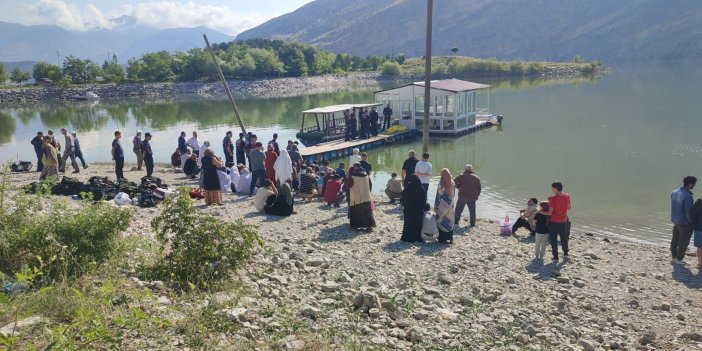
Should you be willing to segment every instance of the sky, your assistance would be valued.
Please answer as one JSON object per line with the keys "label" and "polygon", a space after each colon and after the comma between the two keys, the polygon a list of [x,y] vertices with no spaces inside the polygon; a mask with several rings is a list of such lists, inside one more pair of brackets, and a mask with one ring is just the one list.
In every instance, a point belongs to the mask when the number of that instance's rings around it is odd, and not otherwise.
{"label": "sky", "polygon": [[206,26],[230,35],[235,35],[275,17],[291,12],[312,0],[134,0],[130,1],[108,0],[0,0],[0,21],[18,23],[27,25],[48,24],[56,25],[69,30],[87,30],[111,27],[110,19],[125,15],[132,16],[140,23],[158,28],[191,27]]}

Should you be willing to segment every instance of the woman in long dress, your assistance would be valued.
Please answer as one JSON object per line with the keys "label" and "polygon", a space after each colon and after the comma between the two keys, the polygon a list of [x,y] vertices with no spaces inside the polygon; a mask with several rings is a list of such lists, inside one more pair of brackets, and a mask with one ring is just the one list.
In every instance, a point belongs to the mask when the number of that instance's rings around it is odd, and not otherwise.
{"label": "woman in long dress", "polygon": [[265,167],[266,179],[270,180],[275,183],[275,170],[274,165],[279,155],[275,152],[273,144],[267,144],[267,150],[265,153]]}
{"label": "woman in long dress", "polygon": [[294,213],[294,198],[293,198],[291,186],[289,181],[286,181],[279,187],[277,196],[272,204],[267,204],[264,209],[264,213],[268,214],[287,217]]}
{"label": "woman in long dress", "polygon": [[221,160],[215,156],[214,151],[210,148],[206,148],[202,159],[203,171],[203,184],[205,199],[205,203],[208,207],[213,204],[219,205],[223,205],[221,193],[220,180],[217,172],[218,168],[222,166]]}
{"label": "woman in long dress", "polygon": [[292,162],[287,150],[280,150],[280,154],[274,163],[273,167],[275,171],[275,183],[281,185],[288,180],[292,180],[293,169]]}
{"label": "woman in long dress", "polygon": [[441,177],[437,189],[435,201],[435,212],[437,216],[437,224],[439,232],[438,241],[444,243],[448,242],[452,243],[453,237],[454,216],[455,210],[453,206],[454,191],[455,187],[450,172],[447,168],[441,169]]}
{"label": "woman in long dress", "polygon": [[376,226],[371,205],[372,198],[371,194],[372,184],[370,178],[366,172],[362,167],[354,167],[349,177],[347,184],[350,196],[350,205],[348,210],[351,229],[355,230],[362,229],[366,229],[369,233]]}
{"label": "woman in long dress", "polygon": [[238,178],[238,183],[236,187],[237,193],[244,195],[248,195],[252,177],[251,172],[243,165],[241,164],[237,166],[240,174]]}
{"label": "woman in long dress", "polygon": [[229,168],[230,174],[229,172],[231,183],[231,191],[236,194],[240,176],[238,167],[237,166],[233,166]]}
{"label": "woman in long dress", "polygon": [[401,238],[402,241],[411,242],[415,242],[422,241],[421,234],[423,221],[424,209],[426,202],[426,195],[420,180],[416,175],[412,175],[405,187],[402,193],[402,197],[404,205],[403,211],[404,217],[403,230]]}

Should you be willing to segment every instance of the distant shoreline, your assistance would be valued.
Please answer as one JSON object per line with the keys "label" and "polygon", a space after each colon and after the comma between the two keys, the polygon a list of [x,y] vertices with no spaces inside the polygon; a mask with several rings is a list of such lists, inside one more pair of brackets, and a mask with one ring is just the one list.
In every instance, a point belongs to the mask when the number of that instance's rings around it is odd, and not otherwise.
{"label": "distant shoreline", "polygon": [[[208,98],[222,98],[226,96],[220,81],[208,82],[129,83],[88,84],[62,87],[56,85],[46,86],[29,86],[0,89],[0,108],[19,107],[42,102],[65,102],[76,101],[74,96],[83,95],[87,92],[94,92],[102,99],[157,98],[197,97]],[[249,80],[228,80],[229,85],[236,97],[287,97],[344,90],[351,88],[376,88],[383,84],[397,83],[423,79],[423,76],[415,74],[383,75],[378,72],[354,72],[346,75],[327,75],[307,77],[295,77]],[[576,68],[555,66],[545,68],[537,74],[521,76],[523,78],[561,78],[587,76],[593,74]],[[608,69],[600,69],[595,75],[606,73]],[[432,78],[447,78],[442,75],[436,75]],[[502,76],[494,78],[519,78]]]}

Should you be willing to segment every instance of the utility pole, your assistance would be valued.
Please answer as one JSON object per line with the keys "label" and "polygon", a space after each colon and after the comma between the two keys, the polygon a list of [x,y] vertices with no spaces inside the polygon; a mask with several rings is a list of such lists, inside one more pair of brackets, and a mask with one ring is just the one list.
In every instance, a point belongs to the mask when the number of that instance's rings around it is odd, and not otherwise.
{"label": "utility pole", "polygon": [[426,40],[425,63],[425,83],[424,106],[423,133],[422,140],[422,147],[423,153],[427,153],[429,148],[429,124],[431,89],[431,74],[432,42],[432,34],[433,0],[427,0],[427,17]]}
{"label": "utility pole", "polygon": [[207,37],[204,33],[203,37],[206,43],[207,48],[210,53],[215,65],[216,69],[221,80],[224,86],[224,88],[232,105],[238,122],[241,129],[242,133],[246,134],[246,130],[240,115],[238,108],[236,104],[232,93],[227,83],[220,66],[218,62],[215,54],[211,47]]}
{"label": "utility pole", "polygon": [[56,51],[57,59],[57,64],[60,68],[61,65],[60,64],[60,54],[58,50]]}

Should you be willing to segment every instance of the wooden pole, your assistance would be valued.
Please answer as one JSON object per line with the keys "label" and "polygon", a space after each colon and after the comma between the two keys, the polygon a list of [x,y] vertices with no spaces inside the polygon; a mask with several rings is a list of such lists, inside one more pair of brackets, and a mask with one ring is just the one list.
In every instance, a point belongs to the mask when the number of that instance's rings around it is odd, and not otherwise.
{"label": "wooden pole", "polygon": [[431,69],[432,47],[432,34],[433,0],[427,0],[427,18],[426,39],[425,62],[425,82],[424,105],[423,133],[422,140],[422,147],[423,153],[427,153],[429,149],[429,131],[431,87]]}
{"label": "wooden pole", "polygon": [[243,122],[231,91],[224,76],[215,54],[211,47],[207,37],[204,33],[203,37],[206,43],[207,48],[210,53],[216,68],[221,81],[223,85],[229,99],[233,107],[234,112],[242,132],[245,136],[247,133]]}

